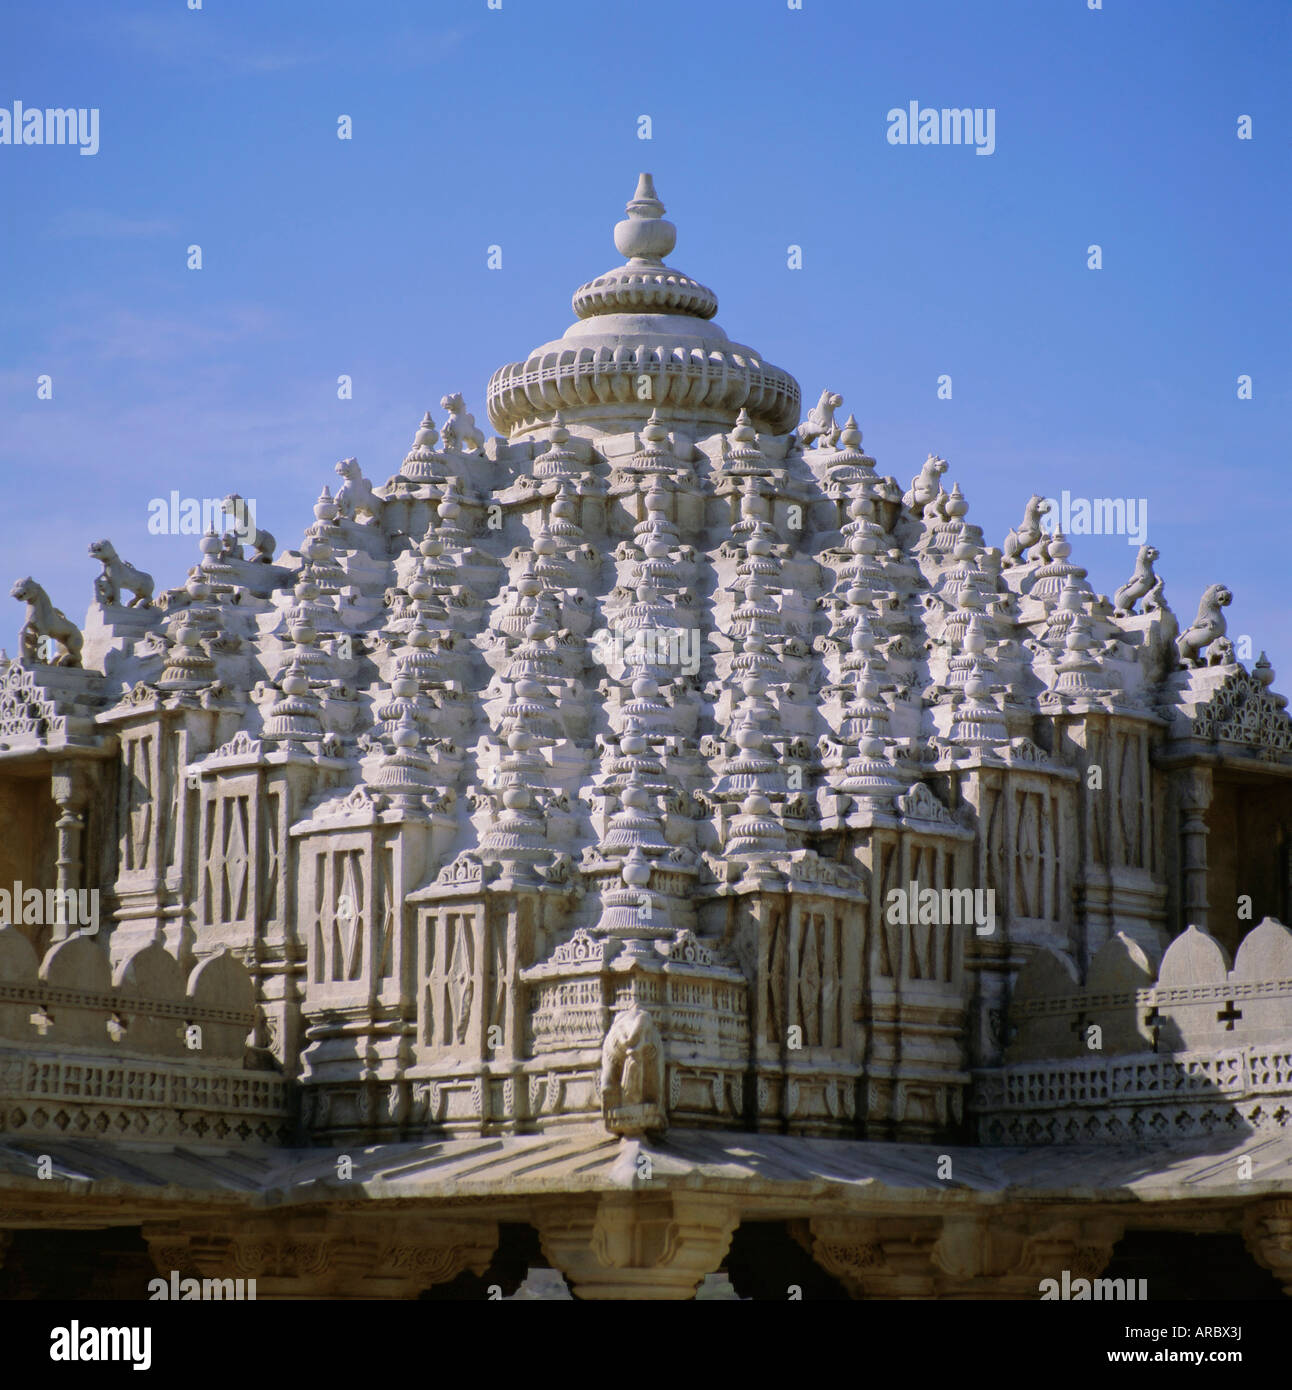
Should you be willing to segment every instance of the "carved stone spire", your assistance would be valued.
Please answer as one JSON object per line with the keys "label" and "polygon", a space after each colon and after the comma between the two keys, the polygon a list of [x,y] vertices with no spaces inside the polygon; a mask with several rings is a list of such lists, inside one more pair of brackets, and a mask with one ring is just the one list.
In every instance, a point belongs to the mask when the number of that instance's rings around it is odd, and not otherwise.
{"label": "carved stone spire", "polygon": [[414,483],[422,483],[442,481],[448,461],[444,455],[435,450],[440,436],[429,411],[424,416],[409,451],[402,462],[399,477]]}
{"label": "carved stone spire", "polygon": [[422,748],[420,731],[410,712],[405,709],[391,733],[392,749],[381,757],[367,780],[374,791],[389,798],[391,805],[406,811],[418,811],[427,809],[429,799],[439,791],[434,776],[434,763]]}
{"label": "carved stone spire", "polygon": [[488,410],[495,427],[513,437],[549,423],[559,410],[566,422],[578,421],[614,429],[643,415],[638,387],[643,376],[652,381],[651,408],[669,419],[730,430],[745,407],[752,427],[773,434],[786,434],[798,420],[801,391],[792,376],[763,361],[755,350],[731,341],[712,319],[719,305],[714,291],[663,262],[678,238],[648,174],[642,174],[613,237],[625,263],[581,286],[572,299],[577,320],[560,339],[535,349],[526,360],[501,367],[488,384]]}
{"label": "carved stone spire", "polygon": [[676,226],[663,218],[664,206],[657,197],[652,174],[641,172],[633,199],[626,206],[628,217],[617,224],[614,230],[614,239],[617,250],[631,262],[658,264],[673,250],[676,242]]}
{"label": "carved stone spire", "polygon": [[780,857],[787,852],[787,838],[784,828],[772,812],[771,801],[760,792],[752,792],[741,802],[741,812],[730,821],[724,847],[725,854],[732,858],[746,861]]}

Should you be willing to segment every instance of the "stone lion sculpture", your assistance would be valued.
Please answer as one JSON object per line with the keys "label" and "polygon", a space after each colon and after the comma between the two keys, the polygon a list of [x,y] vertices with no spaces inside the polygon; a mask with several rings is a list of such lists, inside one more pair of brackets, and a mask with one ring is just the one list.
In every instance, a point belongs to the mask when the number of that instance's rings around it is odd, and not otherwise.
{"label": "stone lion sculpture", "polygon": [[1026,552],[1040,541],[1043,531],[1040,519],[1051,511],[1050,503],[1037,494],[1033,494],[1027,503],[1023,519],[1018,528],[1009,531],[1004,544],[1002,564],[1008,567],[1023,563],[1026,558]]}
{"label": "stone lion sculpture", "polygon": [[1133,573],[1129,580],[1114,592],[1114,616],[1123,617],[1132,615],[1139,600],[1152,593],[1158,581],[1153,568],[1154,562],[1160,557],[1157,549],[1149,544],[1139,547]]}
{"label": "stone lion sculpture", "polygon": [[334,499],[339,515],[357,521],[361,512],[379,523],[382,513],[383,500],[375,494],[369,481],[364,477],[356,458],[341,459],[335,466],[335,471],[344,481],[338,489]]}
{"label": "stone lion sculpture", "polygon": [[949,520],[946,509],[946,505],[951,496],[943,488],[939,488],[935,496],[923,505],[922,520],[933,522],[938,521],[945,522]]}
{"label": "stone lion sculpture", "polygon": [[1200,658],[1202,650],[1211,643],[1224,636],[1227,629],[1226,618],[1221,610],[1232,602],[1232,592],[1222,584],[1215,584],[1204,590],[1194,623],[1179,636],[1176,645],[1181,665],[1188,667],[1195,667],[1201,664]]}
{"label": "stone lion sculpture", "polygon": [[121,595],[123,588],[134,595],[127,607],[151,607],[155,581],[152,576],[135,568],[120,558],[110,540],[105,539],[89,544],[88,553],[103,564],[103,572],[94,582],[95,598],[104,605],[117,605],[121,603]]}
{"label": "stone lion sculpture", "polygon": [[834,411],[843,405],[843,396],[824,389],[816,405],[796,428],[795,435],[801,446],[806,449],[822,439],[827,447],[835,447],[842,429],[834,422]]}
{"label": "stone lion sculpture", "polygon": [[902,498],[904,504],[922,514],[925,508],[936,501],[943,492],[940,479],[946,472],[949,466],[947,462],[930,452],[920,471],[912,480],[909,488]]}
{"label": "stone lion sculpture", "polygon": [[251,544],[256,552],[251,558],[252,563],[272,563],[276,542],[272,534],[257,528],[248,505],[236,492],[223,499],[222,509],[234,519],[236,533],[241,541]]}
{"label": "stone lion sculpture", "polygon": [[447,450],[469,453],[479,451],[484,446],[484,437],[477,427],[473,415],[466,411],[464,399],[459,392],[442,397],[440,405],[449,414],[441,431],[442,447]]}
{"label": "stone lion sculpture", "polygon": [[55,607],[42,587],[28,576],[16,582],[11,589],[11,597],[27,604],[27,612],[19,636],[21,657],[30,662],[40,661],[40,638],[48,638],[61,644],[64,653],[48,664],[75,667],[80,667],[83,639],[80,631],[61,610]]}

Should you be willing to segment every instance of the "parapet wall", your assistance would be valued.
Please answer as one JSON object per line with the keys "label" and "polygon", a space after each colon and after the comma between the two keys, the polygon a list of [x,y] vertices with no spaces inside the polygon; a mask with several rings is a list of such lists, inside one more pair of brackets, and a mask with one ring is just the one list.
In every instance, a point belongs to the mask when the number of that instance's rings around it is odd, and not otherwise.
{"label": "parapet wall", "polygon": [[146,945],[111,971],[106,950],[95,936],[80,932],[52,946],[41,962],[19,927],[0,925],[0,1132],[11,1134],[227,1142],[240,1139],[276,1143],[289,1138],[287,1083],[274,1072],[247,1069],[245,1044],[254,1018],[254,985],[245,967],[227,951],[209,957],[188,974],[160,944]]}
{"label": "parapet wall", "polygon": [[[1268,917],[1242,941],[1232,966],[1224,947],[1208,933],[1193,925],[1172,942],[1160,959],[1154,959],[1145,946],[1118,932],[1093,957],[1083,987],[1070,961],[1050,951],[1037,950],[1018,977],[1009,1014],[1013,1035],[1006,1053],[1006,1063],[1088,1056],[1092,1050],[1112,1054],[1196,1052],[1292,1040],[1292,931]],[[1087,1030],[1098,1028],[1098,1048],[1091,1048]]]}
{"label": "parapet wall", "polygon": [[1094,956],[1083,988],[1070,961],[1047,951],[1036,952],[1020,974],[1009,1016],[1013,1035],[1004,1067],[976,1073],[971,1108],[981,1143],[1160,1142],[1201,1134],[1243,1135],[1284,1129],[1292,1113],[1292,932],[1268,917],[1243,940],[1232,966],[1223,947],[1206,932],[1191,926],[1155,962],[1142,946],[1119,932]]}

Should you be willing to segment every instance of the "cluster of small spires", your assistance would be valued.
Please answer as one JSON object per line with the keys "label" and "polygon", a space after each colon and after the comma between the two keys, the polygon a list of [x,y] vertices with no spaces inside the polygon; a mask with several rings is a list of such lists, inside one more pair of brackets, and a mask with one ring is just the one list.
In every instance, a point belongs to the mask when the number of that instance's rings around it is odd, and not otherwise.
{"label": "cluster of small spires", "polygon": [[[1041,530],[1036,497],[1001,551],[987,545],[958,482],[945,486],[946,461],[931,455],[905,491],[865,453],[855,416],[835,427],[831,391],[796,431],[774,434],[744,405],[726,430],[707,436],[656,406],[618,430],[571,430],[561,410],[488,446],[456,396],[441,431],[428,411],[395,475],[375,490],[352,459],[336,465],[344,485],[322,491],[299,547],[270,564],[209,533],[185,585],[162,596],[136,651],[161,665],[141,686],[167,699],[235,702],[245,690],[258,708],[258,738],[287,757],[350,758],[376,803],[405,816],[436,814],[463,790],[474,806],[475,856],[505,881],[539,881],[579,839],[604,903],[603,929],[649,936],[662,920],[687,921],[685,904],[670,899],[687,873],[766,872],[823,828],[895,819],[931,763],[1010,757],[1041,715],[1084,708],[1157,707],[1169,673],[1223,647],[1225,590],[1182,637],[1148,564],[1114,606],[1094,592],[1063,533]],[[709,291],[661,266],[676,237],[646,175],[615,237],[628,265],[584,287],[575,301],[584,319],[691,298],[690,317],[710,318]],[[598,622],[620,639],[604,666],[588,655]],[[525,536],[506,558],[493,554],[487,536]],[[694,669],[679,669],[678,645],[690,645]],[[1254,674],[1264,688],[1274,676],[1263,656]],[[702,534],[718,541],[706,558],[695,547]]]}

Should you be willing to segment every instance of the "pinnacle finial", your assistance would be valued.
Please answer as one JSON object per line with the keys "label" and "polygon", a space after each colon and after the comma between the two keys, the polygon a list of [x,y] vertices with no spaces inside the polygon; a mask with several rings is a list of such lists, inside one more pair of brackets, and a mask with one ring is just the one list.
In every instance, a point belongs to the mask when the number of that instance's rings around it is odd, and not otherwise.
{"label": "pinnacle finial", "polygon": [[639,173],[637,187],[633,198],[626,206],[626,211],[639,217],[660,218],[665,210],[657,195],[651,173]]}
{"label": "pinnacle finial", "polygon": [[616,225],[614,235],[616,248],[628,259],[638,259],[657,263],[672,250],[676,242],[676,227],[663,218],[664,206],[657,197],[652,174],[640,173],[634,198],[625,205],[628,217]]}

